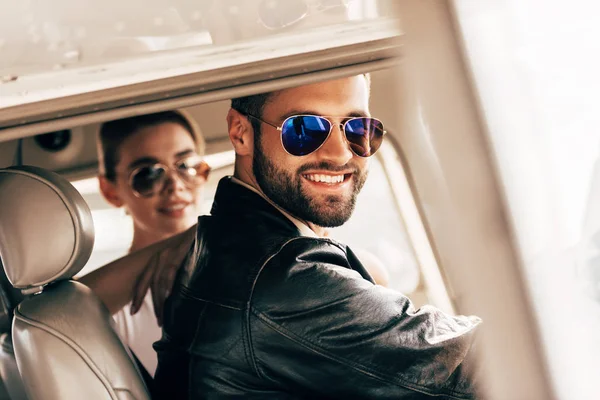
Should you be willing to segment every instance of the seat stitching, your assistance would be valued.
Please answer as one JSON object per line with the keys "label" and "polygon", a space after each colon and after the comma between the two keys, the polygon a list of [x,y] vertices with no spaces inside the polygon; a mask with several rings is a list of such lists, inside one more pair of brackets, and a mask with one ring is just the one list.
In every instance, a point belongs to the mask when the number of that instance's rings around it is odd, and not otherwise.
{"label": "seat stitching", "polygon": [[102,374],[100,369],[79,345],[64,335],[52,328],[40,322],[24,317],[17,309],[15,313],[15,318],[25,323],[33,326],[54,336],[64,342],[72,348],[86,363],[103,384],[113,399],[117,400],[118,398],[113,387],[111,385],[107,378]]}

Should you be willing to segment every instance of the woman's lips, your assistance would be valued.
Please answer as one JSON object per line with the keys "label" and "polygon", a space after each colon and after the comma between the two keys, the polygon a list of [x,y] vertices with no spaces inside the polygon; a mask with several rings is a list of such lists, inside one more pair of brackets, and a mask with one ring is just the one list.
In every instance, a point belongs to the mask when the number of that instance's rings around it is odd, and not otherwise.
{"label": "woman's lips", "polygon": [[178,203],[158,208],[158,212],[166,216],[173,218],[180,218],[184,216],[190,203]]}

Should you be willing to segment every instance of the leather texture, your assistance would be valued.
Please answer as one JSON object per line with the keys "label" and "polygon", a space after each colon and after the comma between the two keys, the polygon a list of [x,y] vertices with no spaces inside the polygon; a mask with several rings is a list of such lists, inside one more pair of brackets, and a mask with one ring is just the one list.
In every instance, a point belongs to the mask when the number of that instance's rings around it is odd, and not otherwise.
{"label": "leather texture", "polygon": [[84,199],[70,183],[59,175],[37,167],[22,166],[0,169],[0,245],[0,253],[8,279],[14,287],[22,289],[39,287],[57,280],[69,279],[82,269],[88,260],[93,248],[94,238],[94,231],[91,213]]}
{"label": "leather texture", "polygon": [[27,398],[21,377],[16,363],[12,341],[10,333],[3,333],[0,337],[0,345],[1,349],[0,354],[0,375],[5,388],[8,399],[13,400],[26,400]]}
{"label": "leather texture", "polygon": [[470,358],[475,329],[479,322],[479,318],[447,315],[432,307],[414,308],[409,299],[397,292],[374,284],[363,266],[348,247],[333,240],[302,237],[293,223],[257,194],[225,178],[219,184],[211,216],[200,217],[194,249],[181,269],[171,296],[165,306],[163,337],[155,346],[160,358],[155,380],[158,399],[295,398],[470,399],[475,397]]}
{"label": "leather texture", "polygon": [[[91,212],[79,192],[66,180],[57,174],[35,167],[12,167],[0,171],[0,253],[8,279],[12,285],[34,294],[25,298],[15,309],[12,324],[12,340],[16,361],[27,397],[32,400],[84,400],[111,399],[146,400],[150,397],[131,355],[114,331],[113,320],[106,308],[90,289],[84,285],[70,280],[88,261],[94,243],[94,232]],[[2,291],[8,321],[12,308],[20,299],[9,291]],[[10,356],[8,346],[2,354]]]}
{"label": "leather texture", "polygon": [[17,400],[25,400],[26,396],[21,378],[19,374],[14,354],[12,340],[10,332],[12,324],[14,309],[23,299],[24,297],[19,290],[12,287],[5,274],[1,260],[0,261],[0,377],[2,381],[3,391],[0,395],[0,399]]}
{"label": "leather texture", "polygon": [[144,385],[134,361],[114,330],[112,318],[106,308],[87,286],[74,281],[61,281],[46,288],[42,294],[33,296],[23,301],[15,311],[15,320],[13,326],[13,336],[18,364],[30,399],[58,400],[93,399],[150,399],[149,395]]}

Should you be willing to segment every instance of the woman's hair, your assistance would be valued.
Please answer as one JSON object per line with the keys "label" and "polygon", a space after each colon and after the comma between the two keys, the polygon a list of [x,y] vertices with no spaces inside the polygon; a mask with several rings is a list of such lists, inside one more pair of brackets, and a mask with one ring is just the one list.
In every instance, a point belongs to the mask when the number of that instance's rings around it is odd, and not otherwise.
{"label": "woman's hair", "polygon": [[133,134],[145,128],[157,126],[166,123],[173,123],[178,124],[188,131],[194,140],[198,153],[202,155],[204,152],[205,144],[203,136],[199,128],[193,119],[185,112],[181,110],[173,110],[110,121],[102,124],[100,128],[97,143],[99,166],[100,174],[104,176],[111,181],[116,180],[116,166],[119,161],[119,149],[124,140]]}

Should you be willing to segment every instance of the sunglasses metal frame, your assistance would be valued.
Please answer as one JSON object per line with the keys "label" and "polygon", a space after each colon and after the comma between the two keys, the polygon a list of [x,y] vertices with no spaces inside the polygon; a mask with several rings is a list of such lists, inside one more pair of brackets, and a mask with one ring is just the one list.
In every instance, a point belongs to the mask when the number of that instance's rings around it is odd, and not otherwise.
{"label": "sunglasses metal frame", "polygon": [[[384,126],[383,122],[377,118],[365,116],[363,117],[343,117],[325,116],[310,114],[299,114],[290,116],[284,119],[280,125],[273,124],[266,121],[249,113],[242,113],[245,115],[275,128],[281,132],[280,139],[284,151],[294,157],[301,157],[309,155],[319,150],[326,142],[329,138],[333,130],[334,126],[338,126],[343,134],[344,139],[353,153],[359,157],[364,158],[370,158],[378,149],[373,152],[368,156],[363,156],[355,152],[351,145],[346,133],[345,128],[348,122],[354,120],[368,118],[379,122],[383,128]],[[321,144],[314,150],[304,155],[296,155],[289,152],[285,147],[283,140],[283,127],[288,120],[295,117],[315,117],[322,118],[328,121],[330,125],[329,131]],[[340,123],[333,123],[330,118],[336,118],[345,119],[345,121]],[[383,129],[382,134],[382,141],[387,131]]]}
{"label": "sunglasses metal frame", "polygon": [[[190,183],[183,178],[179,169],[179,166],[186,161],[192,159],[199,159],[199,164],[204,165],[206,170],[205,174],[201,175],[206,182],[211,170],[210,165],[203,160],[201,156],[197,155],[193,155],[180,159],[171,166],[168,166],[163,163],[159,162],[142,165],[132,170],[128,176],[128,183],[134,195],[139,198],[147,198],[155,196],[160,191],[153,190],[149,195],[144,195],[133,187],[133,179],[137,173],[144,168],[160,166],[166,173],[161,179],[165,180],[169,171],[173,171],[177,177],[186,187],[191,188],[197,185],[195,185]],[[162,182],[163,187],[165,182]]]}

